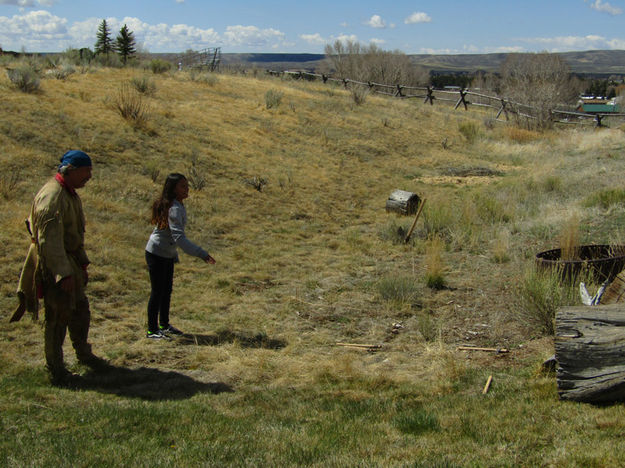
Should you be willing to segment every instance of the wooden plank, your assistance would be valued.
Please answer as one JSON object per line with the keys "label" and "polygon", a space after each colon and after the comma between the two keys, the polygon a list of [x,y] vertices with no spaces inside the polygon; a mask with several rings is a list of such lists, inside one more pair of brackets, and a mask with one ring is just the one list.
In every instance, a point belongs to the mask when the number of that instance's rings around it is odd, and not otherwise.
{"label": "wooden plank", "polygon": [[557,374],[558,391],[561,399],[598,403],[602,402],[625,401],[625,303],[607,305],[566,307],[559,309],[556,316],[556,330],[555,343],[556,359],[558,363]]}

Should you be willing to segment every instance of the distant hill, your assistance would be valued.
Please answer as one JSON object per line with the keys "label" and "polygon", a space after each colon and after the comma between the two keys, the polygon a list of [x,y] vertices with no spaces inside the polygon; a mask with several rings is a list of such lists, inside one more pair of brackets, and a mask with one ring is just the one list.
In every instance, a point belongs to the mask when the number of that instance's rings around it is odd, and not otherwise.
{"label": "distant hill", "polygon": [[[508,54],[504,53],[488,54],[434,55],[409,55],[413,62],[439,73],[472,73],[480,70],[491,73],[498,72]],[[222,58],[223,65],[245,65],[279,70],[292,69],[319,70],[323,68],[324,62],[327,66],[324,54],[308,54],[250,53],[241,54],[233,53],[223,53]],[[594,51],[570,52],[560,54],[567,62],[574,73],[587,76],[596,76],[625,75],[625,50],[596,50]]]}

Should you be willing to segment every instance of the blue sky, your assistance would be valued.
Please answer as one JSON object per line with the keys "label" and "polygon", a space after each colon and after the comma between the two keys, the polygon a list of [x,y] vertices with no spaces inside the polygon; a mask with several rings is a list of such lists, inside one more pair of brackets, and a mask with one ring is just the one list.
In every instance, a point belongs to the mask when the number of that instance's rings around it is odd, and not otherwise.
{"label": "blue sky", "polygon": [[93,47],[98,25],[105,18],[115,36],[123,24],[127,24],[141,47],[149,52],[178,52],[219,46],[223,52],[323,53],[326,44],[339,40],[351,40],[366,44],[374,43],[384,50],[399,50],[409,54],[468,54],[477,53],[543,51],[557,52],[602,49],[625,49],[625,0],[474,0],[470,1],[332,0],[205,1],[201,0],[0,0],[0,46],[6,50],[24,50],[32,52],[59,52],[68,48]]}

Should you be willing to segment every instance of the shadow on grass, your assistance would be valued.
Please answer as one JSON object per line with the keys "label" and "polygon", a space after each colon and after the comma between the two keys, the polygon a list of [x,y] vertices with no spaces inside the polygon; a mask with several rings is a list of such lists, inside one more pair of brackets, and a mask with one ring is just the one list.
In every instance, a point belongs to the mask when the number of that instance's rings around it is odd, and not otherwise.
{"label": "shadow on grass", "polygon": [[276,339],[272,339],[261,333],[255,335],[239,333],[230,331],[220,331],[209,335],[199,334],[185,334],[176,338],[177,343],[192,345],[214,346],[226,343],[239,343],[241,347],[248,348],[260,348],[277,350],[286,347],[287,341]]}
{"label": "shadow on grass", "polygon": [[97,372],[91,371],[81,376],[76,377],[68,386],[77,390],[93,390],[104,393],[114,394],[120,396],[156,401],[161,400],[178,400],[190,398],[198,393],[211,393],[215,394],[234,391],[229,385],[220,382],[208,383],[198,381],[186,375],[173,371],[164,371],[153,368],[142,367],[134,369],[109,365]]}

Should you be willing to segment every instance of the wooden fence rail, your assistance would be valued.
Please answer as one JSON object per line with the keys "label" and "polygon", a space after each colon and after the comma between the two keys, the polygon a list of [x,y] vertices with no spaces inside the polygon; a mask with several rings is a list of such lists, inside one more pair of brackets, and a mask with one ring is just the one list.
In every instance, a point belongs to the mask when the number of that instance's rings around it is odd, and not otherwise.
{"label": "wooden fence rail", "polygon": [[[287,75],[297,79],[320,80],[324,83],[333,82],[342,85],[347,89],[351,85],[367,87],[374,93],[403,99],[418,98],[434,106],[434,101],[449,102],[455,103],[454,110],[462,105],[466,111],[471,106],[492,108],[497,111],[495,120],[500,120],[502,113],[507,121],[510,114],[530,120],[537,120],[538,109],[531,106],[516,102],[503,97],[489,95],[463,88],[456,90],[442,90],[431,87],[420,87],[382,84],[369,81],[365,82],[343,78],[336,78],[328,75],[302,71],[270,71],[266,73],[276,76]],[[594,121],[597,127],[603,127],[603,119],[612,117],[625,118],[625,113],[595,113],[591,114],[554,109],[549,111],[551,122],[566,124],[582,124],[588,121]],[[472,97],[478,98],[474,101],[470,100]]]}

